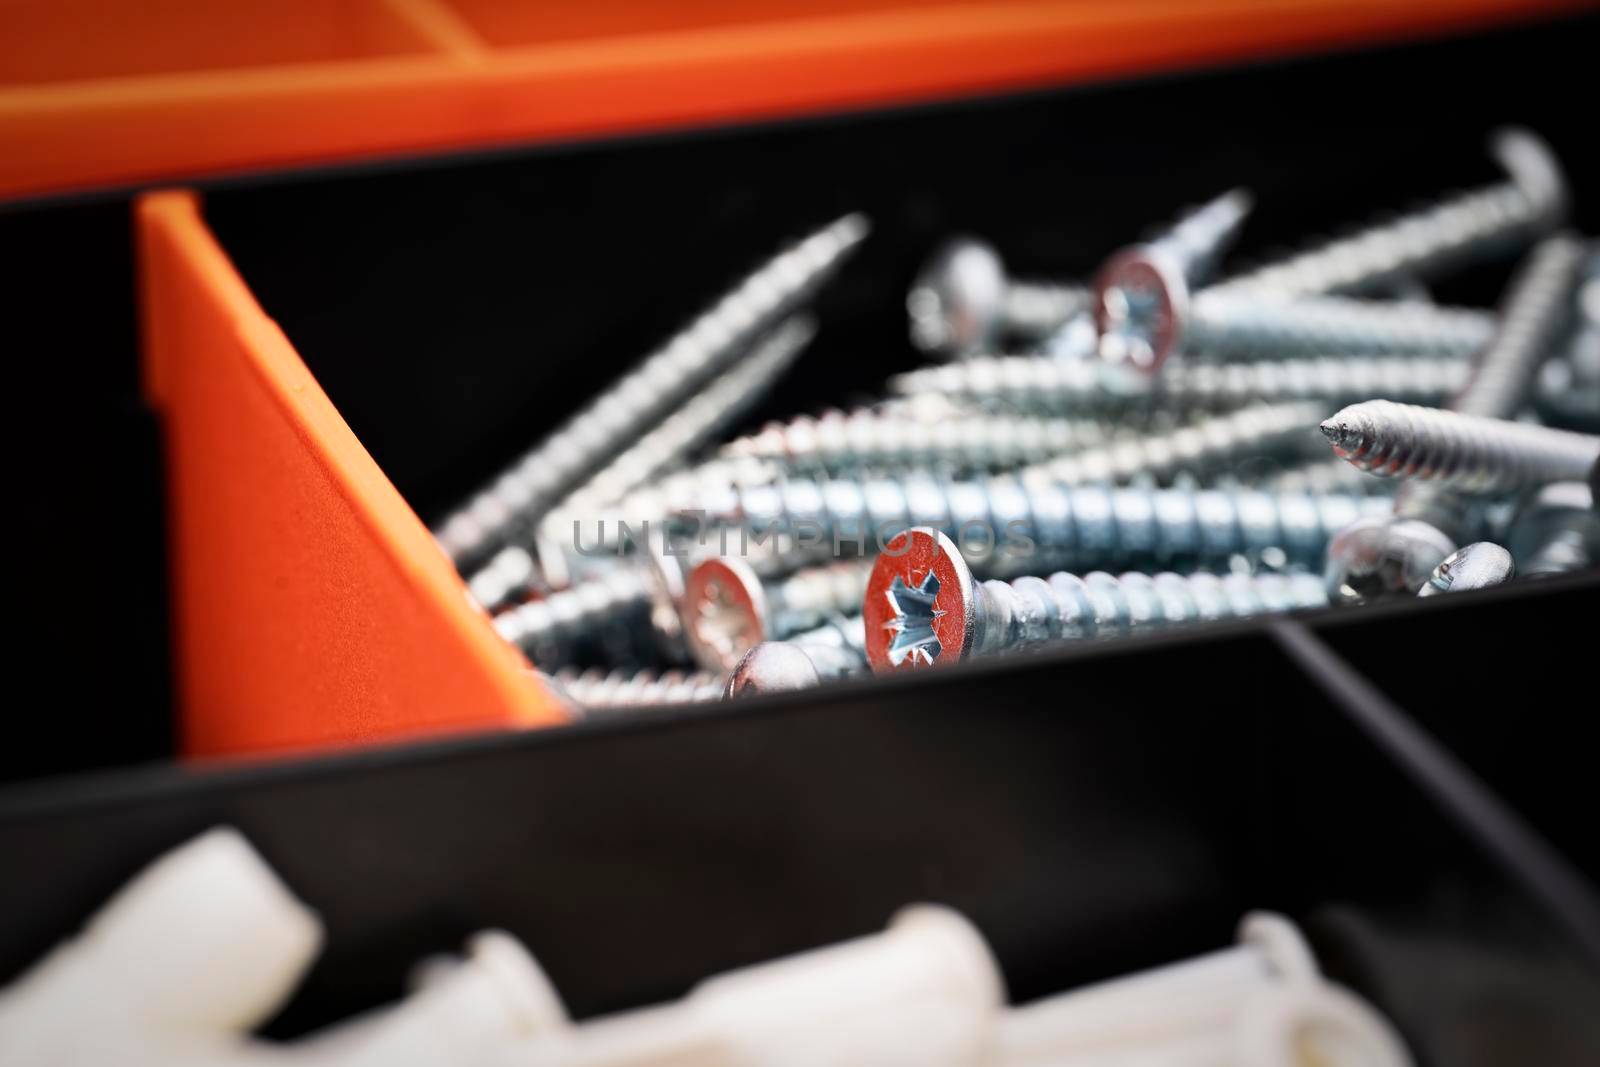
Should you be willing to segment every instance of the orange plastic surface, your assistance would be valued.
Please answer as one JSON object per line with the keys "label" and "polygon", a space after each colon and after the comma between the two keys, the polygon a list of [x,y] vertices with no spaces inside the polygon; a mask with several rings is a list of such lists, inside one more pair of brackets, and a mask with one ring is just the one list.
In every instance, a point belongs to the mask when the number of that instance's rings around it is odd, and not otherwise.
{"label": "orange plastic surface", "polygon": [[546,0],[65,0],[0,0],[0,198],[271,167],[925,100],[985,90],[1054,84],[1441,31],[1594,5],[1591,0],[1012,0],[1006,2],[887,0]]}
{"label": "orange plastic surface", "polygon": [[175,666],[183,751],[192,756],[271,751],[399,738],[472,728],[544,725],[563,721],[563,713],[476,607],[432,537],[350,430],[276,324],[264,314],[209,231],[192,194],[162,191],[142,198],[135,211],[143,291],[146,392],[162,417],[167,457]]}

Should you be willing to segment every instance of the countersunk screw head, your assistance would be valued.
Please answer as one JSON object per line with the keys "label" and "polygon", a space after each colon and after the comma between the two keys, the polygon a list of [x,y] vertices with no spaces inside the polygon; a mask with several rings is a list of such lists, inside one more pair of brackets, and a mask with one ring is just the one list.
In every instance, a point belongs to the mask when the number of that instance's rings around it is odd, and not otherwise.
{"label": "countersunk screw head", "polygon": [[994,340],[1002,325],[1008,284],[1001,259],[994,247],[973,238],[957,238],[940,247],[918,277],[906,300],[911,320],[913,343],[925,350],[963,353],[979,350]]}
{"label": "countersunk screw head", "polygon": [[1120,251],[1105,265],[1095,279],[1094,313],[1101,336],[1101,356],[1113,362],[1126,362],[1146,372],[1159,368],[1179,345],[1189,314],[1189,288],[1181,268],[1166,256],[1146,245]]}
{"label": "countersunk screw head", "polygon": [[681,602],[683,627],[695,661],[713,669],[731,670],[748,649],[766,640],[770,615],[762,582],[754,569],[742,558],[712,557],[697,563],[688,573]]}
{"label": "countersunk screw head", "polygon": [[1489,542],[1477,542],[1466,546],[1451,554],[1435,568],[1430,578],[1418,591],[1418,596],[1424,597],[1491,587],[1508,581],[1516,574],[1512,555],[1502,546]]}
{"label": "countersunk screw head", "polygon": [[1546,205],[1547,216],[1553,221],[1565,217],[1569,200],[1568,186],[1559,162],[1550,146],[1530,130],[1515,127],[1496,130],[1490,137],[1490,152],[1510,176],[1512,181],[1533,203]]}
{"label": "countersunk screw head", "polygon": [[956,544],[944,534],[927,528],[912,528],[896,536],[883,549],[871,573],[863,607],[868,661],[875,672],[919,669],[935,663],[956,662],[966,658],[973,646],[978,617],[975,586]]}
{"label": "countersunk screw head", "polygon": [[820,676],[808,654],[800,647],[785,641],[768,641],[756,644],[742,656],[729,674],[725,692],[726,699],[814,688],[820,684]]}
{"label": "countersunk screw head", "polygon": [[1448,536],[1429,523],[1420,520],[1389,517],[1370,517],[1356,521],[1337,534],[1329,543],[1325,578],[1330,601],[1339,604],[1359,604],[1387,595],[1413,592],[1429,579],[1435,567],[1458,547]]}

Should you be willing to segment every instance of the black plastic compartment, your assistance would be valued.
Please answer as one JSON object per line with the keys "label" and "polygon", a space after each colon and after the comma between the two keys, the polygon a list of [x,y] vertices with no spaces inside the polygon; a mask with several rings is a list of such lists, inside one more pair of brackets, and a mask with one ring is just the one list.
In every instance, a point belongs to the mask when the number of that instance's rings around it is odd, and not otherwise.
{"label": "black plastic compartment", "polygon": [[[1593,96],[1587,73],[1600,19],[1592,17],[1476,37],[1015,98],[630,140],[218,190],[207,197],[207,217],[269,314],[278,320],[364,444],[426,520],[434,520],[709,303],[736,277],[790,238],[850,210],[868,212],[876,232],[821,300],[822,333],[800,367],[752,422],[874,394],[887,374],[918,362],[908,342],[903,297],[930,247],[952,233],[973,232],[994,241],[1019,273],[1085,277],[1114,249],[1165,223],[1177,210],[1243,183],[1258,199],[1235,261],[1249,261],[1450,190],[1502,177],[1485,149],[1486,134],[1503,123],[1527,124],[1551,141],[1568,171],[1583,229],[1600,231],[1600,153],[1584,101]],[[1510,265],[1497,264],[1437,287],[1442,299],[1491,304]]]}
{"label": "black plastic compartment", "polygon": [[[1595,879],[1572,701],[1529,709],[1528,689],[1546,669],[1588,686],[1582,629],[1600,594],[1592,578],[1311,620],[1311,631],[1265,624],[1227,627],[721,710],[201,773],[161,767],[0,792],[0,846],[18,860],[0,886],[0,982],[17,974],[155,854],[220,821],[239,826],[329,923],[330,951],[272,1031],[291,1035],[397,995],[407,964],[484,926],[502,925],[530,944],[578,1015],[660,1000],[730,966],[880,928],[895,908],[916,898],[947,901],[973,917],[996,948],[1018,1000],[1223,945],[1245,908],[1281,908],[1305,925],[1328,969],[1389,1012],[1426,1065],[1593,1064],[1600,1039],[1593,889],[1475,784],[1412,743],[1393,707],[1341,685],[1343,662],[1438,733]],[[231,255],[370,449],[408,497],[430,519],[692,314],[732,276],[799,230],[856,207],[873,214],[879,235],[823,301],[824,335],[808,367],[759,418],[841,401],[911,363],[900,300],[922,253],[951,230],[992,237],[1023,272],[1077,273],[1182,206],[1242,180],[1260,196],[1244,257],[1492,174],[1482,135],[1500,121],[1531,124],[1555,143],[1579,192],[1580,223],[1596,231],[1600,170],[1584,102],[1595,17],[1462,40],[1031,97],[212,188],[207,209]],[[62,316],[59,336],[37,285],[18,306],[36,345],[125,351],[121,312],[98,326]],[[125,263],[125,223],[90,225],[109,293]],[[1445,299],[1488,301],[1505,273],[1491,267],[1438,290]],[[126,714],[115,693],[82,704],[92,723]]]}
{"label": "black plastic compartment", "polygon": [[[525,939],[578,1016],[670,998],[715,971],[880,928],[894,909],[915,899],[948,902],[974,919],[996,949],[1016,1001],[1220,946],[1246,908],[1280,908],[1304,924],[1329,972],[1367,995],[1396,1021],[1424,1065],[1590,1064],[1600,1043],[1600,909],[1585,889],[1561,901],[1528,887],[1557,885],[1566,874],[1514,825],[1485,832],[1495,802],[1465,778],[1439,785],[1388,728],[1405,723],[1383,708],[1343,703],[1326,667],[1309,669],[1295,642],[1326,650],[1298,623],[1236,626],[911,679],[705,711],[192,775],[170,770],[66,782],[0,799],[0,849],[28,860],[0,885],[0,909],[29,919],[0,931],[0,981],[14,974],[158,851],[218,822],[239,826],[327,923],[332,942],[307,985],[270,1031],[290,1035],[398,995],[407,963],[492,924]],[[1417,620],[1417,641],[1431,642],[1451,613],[1526,621],[1539,599],[1465,597]],[[1593,581],[1559,595],[1593,597]]]}

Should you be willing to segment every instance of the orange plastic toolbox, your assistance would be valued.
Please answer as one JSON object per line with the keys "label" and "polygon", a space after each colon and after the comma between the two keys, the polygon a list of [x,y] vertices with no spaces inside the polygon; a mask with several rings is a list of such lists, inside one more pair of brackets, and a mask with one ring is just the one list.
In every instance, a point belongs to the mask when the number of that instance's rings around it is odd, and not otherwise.
{"label": "orange plastic toolbox", "polygon": [[[376,740],[439,730],[555,723],[561,714],[473,605],[417,514],[432,520],[715,296],[721,285],[795,233],[854,208],[874,217],[875,236],[824,297],[821,340],[768,416],[803,410],[868,392],[912,359],[899,306],[918,261],[941,235],[966,228],[993,235],[1029,269],[1081,275],[1121,239],[1212,190],[1245,181],[1261,201],[1241,252],[1246,258],[1340,223],[1494,176],[1483,147],[1484,121],[1528,117],[1552,140],[1580,190],[1597,180],[1580,119],[1545,106],[1580,69],[1556,60],[1592,39],[1592,19],[1399,48],[1077,92],[1022,95],[829,121],[762,124],[705,136],[635,139],[219,187],[205,196],[162,191],[143,198],[137,216],[148,392],[166,427],[177,692],[185,750],[205,755]],[[1501,56],[1549,57],[1560,79],[1507,87],[1475,76]],[[1227,117],[1149,134],[1179,95],[1199,115]],[[1401,94],[1434,118],[1425,138],[1391,101]],[[1477,290],[1444,298],[1488,302],[1500,282],[1479,277]],[[1302,121],[1286,128],[1280,108],[1291,108]]]}
{"label": "orange plastic toolbox", "polygon": [[0,198],[334,161],[895,103],[984,91],[1105,78],[1162,68],[1237,60],[1474,27],[1586,5],[1578,0],[1027,0],[910,3],[903,0],[729,0],[520,3],[515,0],[156,0],[0,0]]}

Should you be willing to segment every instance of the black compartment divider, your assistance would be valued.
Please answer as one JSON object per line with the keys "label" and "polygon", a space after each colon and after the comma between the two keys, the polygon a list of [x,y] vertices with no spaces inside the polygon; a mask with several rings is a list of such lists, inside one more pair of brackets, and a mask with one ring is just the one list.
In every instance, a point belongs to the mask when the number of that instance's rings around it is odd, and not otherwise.
{"label": "black compartment divider", "polygon": [[[644,719],[198,773],[166,770],[79,780],[0,796],[0,847],[29,860],[0,890],[0,908],[31,919],[0,932],[0,980],[14,974],[155,853],[219,822],[239,826],[329,925],[329,951],[271,1032],[290,1035],[397,996],[408,963],[488,925],[506,928],[530,945],[578,1016],[671,998],[710,973],[880,928],[899,905],[929,899],[960,907],[990,938],[1018,1001],[1221,946],[1247,908],[1281,909],[1302,923],[1329,971],[1390,1013],[1424,1064],[1516,1064],[1531,1047],[1543,1063],[1578,1065],[1600,1035],[1591,1005],[1600,994],[1600,971],[1544,897],[1504,873],[1458,793],[1436,790],[1378,739],[1392,734],[1391,708],[1376,703],[1355,716],[1267,625],[1246,623],[840,689]],[[1501,851],[1531,847],[1510,824]]]}
{"label": "black compartment divider", "polygon": [[126,198],[110,198],[29,206],[0,205],[0,322],[4,322],[11,450],[8,518],[18,565],[6,605],[22,640],[12,649],[13,685],[49,695],[52,711],[31,715],[0,753],[0,782],[168,758],[173,754],[160,426],[139,395],[131,238]]}

